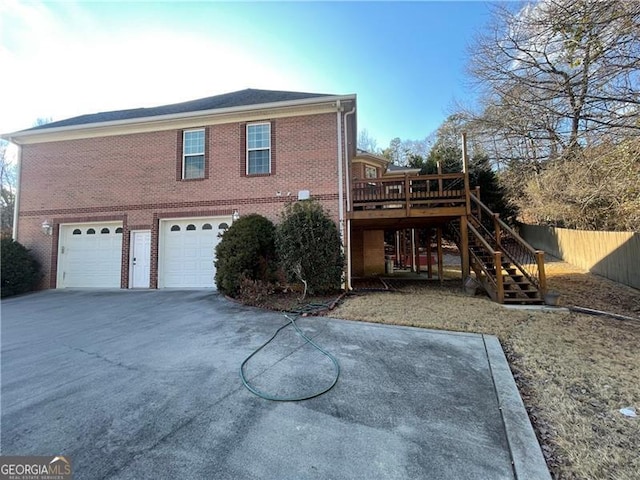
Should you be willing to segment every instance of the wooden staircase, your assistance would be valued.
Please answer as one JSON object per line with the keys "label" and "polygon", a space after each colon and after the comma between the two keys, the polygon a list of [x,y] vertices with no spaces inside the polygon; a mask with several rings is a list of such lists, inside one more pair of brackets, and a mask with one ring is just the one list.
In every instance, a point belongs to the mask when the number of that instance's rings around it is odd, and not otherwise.
{"label": "wooden staircase", "polygon": [[[499,303],[528,305],[543,304],[546,290],[546,280],[544,270],[544,252],[534,249],[485,205],[481,201],[476,195],[470,194],[471,214],[467,216],[469,262],[477,280],[493,300]],[[461,249],[461,231],[459,221],[452,223],[454,237]]]}

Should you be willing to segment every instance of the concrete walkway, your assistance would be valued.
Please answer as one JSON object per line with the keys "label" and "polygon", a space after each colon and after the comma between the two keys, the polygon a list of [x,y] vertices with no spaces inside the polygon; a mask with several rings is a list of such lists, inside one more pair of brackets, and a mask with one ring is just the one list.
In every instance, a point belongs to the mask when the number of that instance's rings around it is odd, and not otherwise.
{"label": "concrete walkway", "polygon": [[[64,455],[71,458],[75,478],[163,479],[168,478],[214,479],[546,479],[550,477],[498,341],[495,337],[360,323],[322,317],[299,319],[301,329],[338,358],[342,371],[336,387],[318,398],[298,403],[269,402],[252,395],[240,382],[239,364],[287,320],[278,314],[240,306],[208,291],[48,291],[3,301],[1,330],[2,416],[1,446],[3,455]],[[248,364],[247,373],[257,387],[279,395],[311,393],[331,381],[332,363],[300,340],[290,326]]]}

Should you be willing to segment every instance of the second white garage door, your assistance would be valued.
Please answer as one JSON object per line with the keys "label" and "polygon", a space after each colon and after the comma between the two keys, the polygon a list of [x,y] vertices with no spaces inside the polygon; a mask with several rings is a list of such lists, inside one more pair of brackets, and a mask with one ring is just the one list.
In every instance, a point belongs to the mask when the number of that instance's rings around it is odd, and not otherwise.
{"label": "second white garage door", "polygon": [[215,247],[220,241],[219,235],[231,224],[231,217],[216,217],[214,218],[202,218],[162,220],[160,224],[159,269],[159,280],[158,284],[160,288],[215,288],[214,276],[215,272],[214,262],[215,258]]}

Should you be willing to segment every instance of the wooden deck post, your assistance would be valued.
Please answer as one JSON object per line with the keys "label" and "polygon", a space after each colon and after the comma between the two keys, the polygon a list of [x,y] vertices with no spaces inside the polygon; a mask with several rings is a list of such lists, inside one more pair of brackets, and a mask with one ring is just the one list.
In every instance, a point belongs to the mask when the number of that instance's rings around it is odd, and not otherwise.
{"label": "wooden deck post", "polygon": [[536,250],[536,260],[538,268],[539,282],[539,290],[542,298],[547,291],[547,286],[545,269],[544,264],[544,251]]}
{"label": "wooden deck post", "polygon": [[409,217],[410,216],[411,200],[410,182],[409,177],[407,173],[405,173],[404,184],[405,192],[406,212],[406,216]]}
{"label": "wooden deck post", "polygon": [[[438,192],[439,196],[442,196],[443,192],[443,179],[439,177],[438,182]],[[442,169],[441,162],[437,160],[437,173],[438,175],[442,175]]]}
{"label": "wooden deck post", "polygon": [[497,286],[496,297],[497,295],[496,301],[499,303],[504,303],[504,289],[502,269],[502,253],[498,251],[494,253],[494,263],[496,275],[496,288]]}
{"label": "wooden deck post", "polygon": [[468,155],[467,148],[466,133],[462,133],[462,158],[464,178],[464,185],[466,201],[466,207],[467,215],[471,215],[470,204],[470,191],[469,174]]}
{"label": "wooden deck post", "polygon": [[467,223],[467,216],[460,216],[461,251],[460,253],[461,257],[461,261],[462,281],[465,282],[467,278],[470,274],[469,251],[469,237]]}
{"label": "wooden deck post", "polygon": [[416,271],[416,265],[415,258],[416,254],[415,233],[415,229],[412,228],[410,231],[410,242],[411,264],[411,271],[414,272]]}
{"label": "wooden deck post", "polygon": [[427,228],[427,240],[426,244],[427,260],[427,267],[428,279],[432,279],[432,254],[431,243],[432,233],[431,228]]}
{"label": "wooden deck post", "polygon": [[421,272],[420,251],[420,237],[419,232],[418,230],[415,234],[416,244],[416,273],[419,275]]}
{"label": "wooden deck post", "polygon": [[437,243],[438,265],[438,273],[439,281],[442,286],[443,282],[443,260],[442,237],[442,227],[438,226],[436,231],[437,239]]}

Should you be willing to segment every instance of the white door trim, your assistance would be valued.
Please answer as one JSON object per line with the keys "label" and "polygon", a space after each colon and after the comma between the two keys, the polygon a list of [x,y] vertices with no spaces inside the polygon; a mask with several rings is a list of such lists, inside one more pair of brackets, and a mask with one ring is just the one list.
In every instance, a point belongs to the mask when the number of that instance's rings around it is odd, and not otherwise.
{"label": "white door trim", "polygon": [[[130,243],[129,266],[129,280],[128,282],[129,288],[150,288],[151,253],[151,230],[148,229],[144,230],[130,230]],[[149,236],[149,247],[148,258],[146,258],[147,274],[147,281],[144,286],[134,286],[135,274],[135,268],[134,259],[138,258],[135,251],[135,236],[138,234],[145,234]]]}

